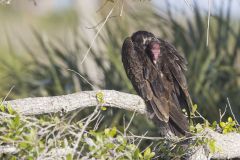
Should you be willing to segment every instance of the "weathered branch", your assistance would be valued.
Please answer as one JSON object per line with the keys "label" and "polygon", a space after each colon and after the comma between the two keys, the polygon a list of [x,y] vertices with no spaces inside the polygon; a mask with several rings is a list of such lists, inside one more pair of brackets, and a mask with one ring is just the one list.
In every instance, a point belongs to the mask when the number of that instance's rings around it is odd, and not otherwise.
{"label": "weathered branch", "polygon": [[210,150],[208,146],[207,145],[203,146],[196,147],[195,153],[193,154],[192,155],[189,160],[207,160],[210,158],[219,159],[223,159],[240,158],[240,134],[232,132],[232,133],[225,134],[221,134],[216,132],[212,130],[207,128],[203,132],[199,134],[199,137],[204,136],[204,137],[209,139],[214,140],[216,152],[212,153],[210,153]]}
{"label": "weathered branch", "polygon": [[[42,97],[30,98],[8,101],[4,102],[4,105],[11,104],[12,108],[25,115],[34,115],[47,113],[60,112],[68,112],[77,109],[100,105],[96,97],[99,92],[103,92],[104,102],[103,106],[114,107],[130,111],[135,111],[141,114],[148,115],[147,107],[141,97],[139,96],[112,90],[103,90],[101,91],[86,91],[67,95],[50,97]],[[210,154],[208,147],[206,146],[199,147],[197,151],[193,153],[190,159],[206,159],[210,157],[219,159],[234,158],[240,158],[240,134],[234,133],[225,134],[225,135],[215,132],[211,130],[205,130],[204,136],[214,139],[216,142],[216,147],[220,149],[217,152]]]}
{"label": "weathered branch", "polygon": [[98,99],[97,101],[96,96],[99,92],[102,92],[104,97],[104,106],[111,107],[115,107],[126,110],[131,111],[135,111],[141,114],[146,114],[148,113],[144,102],[139,96],[112,90],[104,90],[100,91],[85,91],[67,95],[48,97],[41,97],[29,98],[7,101],[3,104],[11,104],[12,108],[16,110],[20,113],[24,115],[34,115],[47,113],[66,112],[72,111],[76,109],[81,109],[93,106],[99,105]]}
{"label": "weathered branch", "polygon": [[3,146],[0,146],[0,154],[6,153],[10,154],[14,154],[14,153],[18,152],[18,149],[15,147],[7,145]]}

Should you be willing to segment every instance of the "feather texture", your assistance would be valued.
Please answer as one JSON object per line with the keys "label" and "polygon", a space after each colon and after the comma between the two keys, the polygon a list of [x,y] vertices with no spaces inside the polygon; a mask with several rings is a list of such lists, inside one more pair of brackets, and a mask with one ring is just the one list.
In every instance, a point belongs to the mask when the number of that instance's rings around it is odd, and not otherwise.
{"label": "feather texture", "polygon": [[[126,72],[128,77],[132,83],[136,91],[145,101],[147,105],[151,107],[157,117],[161,122],[161,124],[165,124],[172,133],[178,136],[185,135],[187,134],[189,125],[186,116],[182,112],[182,107],[186,107],[190,113],[192,103],[188,92],[186,79],[184,73],[186,69],[186,61],[177,51],[174,46],[167,42],[161,39],[155,37],[152,33],[144,31],[138,31],[130,37],[126,38],[123,44],[122,49],[122,61]],[[148,46],[151,41],[157,41],[160,45],[160,54],[158,59],[156,63],[153,63],[148,53]]]}

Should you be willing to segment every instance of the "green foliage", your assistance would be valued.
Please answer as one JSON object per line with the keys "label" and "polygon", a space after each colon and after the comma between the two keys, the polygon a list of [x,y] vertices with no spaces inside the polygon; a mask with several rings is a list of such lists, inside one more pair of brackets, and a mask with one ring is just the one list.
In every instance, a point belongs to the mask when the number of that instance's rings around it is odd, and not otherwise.
{"label": "green foliage", "polygon": [[[215,121],[212,122],[214,123],[208,123],[210,122],[199,114],[201,113],[197,112],[198,105],[197,107],[196,103],[194,106],[193,104],[193,109],[191,115],[191,117],[192,119],[197,118],[201,118],[203,121],[203,123],[198,123],[194,124],[193,121],[190,126],[190,132],[194,135],[201,134],[206,129],[210,129],[216,132],[222,133],[225,134],[233,132],[237,132],[240,133],[240,127],[238,123],[231,118],[233,117],[228,117],[226,122],[222,121],[222,118],[224,118],[224,115],[220,115],[221,117],[220,121],[219,122]],[[221,151],[221,147],[220,149],[216,144],[216,140],[213,138],[215,137],[211,138],[205,137],[203,133],[203,136],[199,136],[192,142],[193,144],[193,146],[202,145],[207,145],[211,153],[213,153]]]}
{"label": "green foliage", "polygon": [[214,153],[219,150],[217,149],[216,145],[216,141],[213,139],[211,139],[207,141],[208,146],[210,150],[210,153]]}
{"label": "green foliage", "polygon": [[90,131],[89,134],[85,134],[85,140],[84,140],[87,145],[85,152],[88,152],[89,156],[87,157],[88,159],[92,158],[103,159],[112,159],[116,158],[120,160],[129,159],[149,160],[154,157],[155,153],[151,151],[151,148],[148,148],[142,153],[136,145],[129,143],[129,142],[125,137],[120,134],[117,133],[117,131],[116,127],[112,127],[114,128],[108,128],[106,129],[102,132]]}
{"label": "green foliage", "polygon": [[232,117],[228,117],[227,122],[220,122],[219,124],[222,130],[222,133],[225,134],[231,132],[239,132],[240,134],[240,127],[238,126],[237,125],[236,121],[233,120]]}
{"label": "green foliage", "polygon": [[192,122],[190,126],[190,131],[195,134],[198,133],[202,132],[205,128],[209,128],[213,130],[218,132],[222,132],[224,134],[231,132],[238,132],[240,131],[240,127],[236,121],[232,119],[233,118],[229,116],[227,119],[227,122],[222,121],[222,120],[218,123],[217,121],[213,121],[213,123],[209,123],[209,121],[208,120],[203,118],[197,111],[197,107],[196,103],[193,107],[191,115],[191,119],[201,116],[199,117],[203,119],[203,123],[199,123],[195,124]]}
{"label": "green foliage", "polygon": [[11,106],[6,106],[1,105],[0,127],[1,126],[2,126],[0,130],[0,143],[1,145],[14,144],[13,146],[18,147],[16,148],[20,150],[19,151],[17,155],[10,155],[4,156],[6,155],[0,155],[0,157],[4,158],[8,158],[7,157],[12,159],[21,157],[25,159],[34,159],[38,156],[38,152],[43,150],[45,147],[42,141],[41,141],[37,138],[37,134],[36,132],[37,128],[29,125],[30,121],[27,124],[27,121],[21,118],[21,117],[17,112],[13,110]]}
{"label": "green foliage", "polygon": [[[193,133],[198,133],[202,132],[205,128],[209,128],[218,132],[220,132],[219,129],[221,129],[221,131],[223,134],[231,132],[239,132],[240,128],[239,124],[229,116],[227,119],[227,122],[222,121],[222,119],[221,119],[219,123],[217,121],[213,121],[213,123],[211,123],[201,115],[200,114],[197,110],[198,108],[197,104],[194,104],[192,107],[192,111],[190,115],[191,120],[190,127],[190,131]],[[203,123],[197,123],[195,124],[191,121],[196,118],[201,118],[203,121]],[[225,116],[221,117],[223,118]]]}
{"label": "green foliage", "polygon": [[159,140],[155,148],[156,155],[157,155],[159,159],[169,160],[174,159],[182,158],[188,154],[188,149],[190,148],[186,145],[187,143],[187,140],[185,145],[185,142],[181,140],[179,141],[164,139],[163,140]]}
{"label": "green foliage", "polygon": [[98,101],[100,104],[104,104],[105,103],[104,99],[104,95],[103,92],[98,92],[96,96]]}
{"label": "green foliage", "polygon": [[107,107],[103,106],[102,105],[106,102],[104,100],[104,96],[103,91],[102,93],[101,91],[97,93],[96,97],[99,104],[101,105],[101,110],[106,111],[107,109]]}
{"label": "green foliage", "polygon": [[[84,134],[80,142],[77,147],[77,152],[69,151],[66,150],[74,147],[79,135],[78,133],[82,132],[84,122],[80,121],[69,124],[69,120],[64,118],[59,118],[56,116],[41,116],[38,118],[21,116],[9,106],[0,105],[0,125],[2,126],[0,129],[0,146],[8,145],[13,146],[17,149],[14,154],[0,154],[0,159],[35,159],[39,157],[46,158],[60,158],[70,160],[74,159],[77,157],[88,159],[94,158],[101,159],[116,159],[121,160],[128,159],[149,160],[155,156],[155,153],[149,147],[142,151],[134,142],[139,144],[138,140],[131,139],[119,132],[116,127],[103,129],[105,131],[89,130],[84,130]],[[67,152],[62,155],[54,155],[54,149],[62,149]],[[77,155],[79,151],[81,154]]]}

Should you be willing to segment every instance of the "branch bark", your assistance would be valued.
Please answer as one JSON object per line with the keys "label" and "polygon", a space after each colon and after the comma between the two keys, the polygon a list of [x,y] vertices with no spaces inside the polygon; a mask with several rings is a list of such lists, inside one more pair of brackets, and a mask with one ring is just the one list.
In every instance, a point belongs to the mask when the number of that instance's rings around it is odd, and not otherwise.
{"label": "branch bark", "polygon": [[4,105],[10,104],[12,108],[16,110],[20,113],[24,115],[35,115],[49,113],[63,112],[61,111],[67,112],[72,111],[76,109],[81,109],[99,105],[96,95],[100,92],[102,92],[104,97],[104,106],[109,107],[115,107],[126,110],[131,111],[135,111],[141,114],[148,114],[145,103],[139,96],[112,90],[103,90],[101,91],[85,91],[67,95],[48,97],[41,97],[29,98],[14,100],[3,102]]}
{"label": "branch bark", "polygon": [[212,130],[207,128],[203,132],[198,135],[200,137],[204,137],[212,140],[215,141],[215,146],[216,152],[212,153],[211,154],[210,149],[207,144],[202,146],[196,147],[196,148],[192,155],[190,156],[189,160],[207,160],[211,158],[216,159],[225,159],[240,158],[240,134],[232,132],[232,133],[225,134],[221,134]]}
{"label": "branch bark", "polygon": [[[99,105],[99,103],[96,96],[99,92],[103,92],[104,103],[100,104],[108,107],[115,107],[126,110],[130,111],[134,111],[141,114],[145,115],[149,115],[147,108],[142,98],[136,95],[120,92],[112,90],[104,90],[100,91],[87,91],[66,95],[50,97],[43,97],[29,98],[7,101],[3,102],[4,105],[10,104],[12,108],[16,110],[20,113],[24,115],[35,115],[48,113],[59,112],[67,112],[75,110]],[[207,128],[201,135],[215,140],[216,147],[220,149],[216,152],[210,154],[210,151],[207,146],[202,146],[198,147],[196,151],[188,158],[193,160],[201,159],[201,160],[210,158],[210,157],[218,159],[235,158],[240,158],[240,134],[236,133],[222,134],[215,132]]]}

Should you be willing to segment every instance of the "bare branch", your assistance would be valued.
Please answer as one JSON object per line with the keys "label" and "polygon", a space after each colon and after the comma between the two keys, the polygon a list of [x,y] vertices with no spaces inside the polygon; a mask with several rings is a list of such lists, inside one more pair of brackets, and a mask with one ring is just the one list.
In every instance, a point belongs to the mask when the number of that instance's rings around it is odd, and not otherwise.
{"label": "bare branch", "polygon": [[112,90],[104,90],[100,91],[85,91],[67,95],[48,97],[43,97],[29,98],[7,101],[3,102],[4,105],[10,104],[13,109],[24,115],[35,115],[49,113],[63,112],[61,111],[67,112],[72,111],[76,109],[81,109],[99,105],[99,103],[96,98],[96,95],[100,92],[102,92],[104,96],[104,106],[109,107],[115,107],[126,110],[135,112],[142,114],[148,114],[146,106],[142,98],[136,95],[120,92]]}
{"label": "bare branch", "polygon": [[216,151],[215,153],[210,153],[210,148],[209,150],[208,146],[200,146],[196,149],[194,154],[188,159],[193,160],[206,160],[211,158],[216,159],[225,159],[240,158],[240,134],[236,133],[221,134],[213,131],[214,130],[209,129],[205,129],[199,136],[203,136],[207,138],[212,139],[215,141],[215,145]]}
{"label": "bare branch", "polygon": [[13,154],[19,151],[18,150],[17,148],[12,146],[7,145],[5,146],[0,146],[0,154],[4,153]]}

